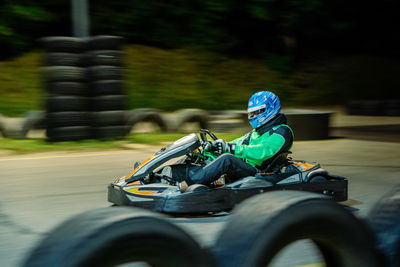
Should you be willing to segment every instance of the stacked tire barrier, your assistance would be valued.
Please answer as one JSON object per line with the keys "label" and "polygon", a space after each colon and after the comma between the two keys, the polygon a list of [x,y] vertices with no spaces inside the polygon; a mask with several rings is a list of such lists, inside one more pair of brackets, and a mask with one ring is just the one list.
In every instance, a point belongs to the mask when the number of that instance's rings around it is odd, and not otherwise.
{"label": "stacked tire barrier", "polygon": [[48,96],[46,100],[46,128],[47,136],[49,141],[65,141],[78,140],[90,138],[90,131],[87,108],[88,99],[86,97],[86,78],[84,54],[86,45],[84,41],[78,38],[68,37],[46,37],[41,40],[45,49],[44,73],[45,85]]}
{"label": "stacked tire barrier", "polygon": [[326,266],[397,267],[400,261],[400,185],[397,185],[376,204],[366,219],[359,218],[339,204],[322,195],[298,191],[277,191],[257,195],[246,200],[235,207],[212,247],[202,248],[193,238],[166,216],[152,212],[135,208],[117,207],[98,209],[78,215],[61,224],[42,240],[25,261],[25,266],[98,266],[137,262],[150,264],[152,266],[176,266],[241,267],[250,266],[254,267],[269,266],[286,247],[300,240],[311,240],[319,251]]}
{"label": "stacked tire barrier", "polygon": [[98,36],[90,39],[88,43],[88,65],[87,69],[90,99],[91,119],[91,127],[94,138],[118,138],[122,137],[126,134],[127,130],[125,119],[125,105],[126,97],[123,91],[122,78],[122,56],[121,47],[123,40],[121,37],[113,36]]}
{"label": "stacked tire barrier", "polygon": [[47,113],[46,118],[47,124],[46,128],[48,141],[70,141],[93,138],[113,138],[125,136],[124,105],[125,96],[122,89],[121,49],[122,38],[115,36],[97,36],[87,40],[71,37],[48,37],[40,39],[45,49],[44,76],[48,96],[46,100]]}

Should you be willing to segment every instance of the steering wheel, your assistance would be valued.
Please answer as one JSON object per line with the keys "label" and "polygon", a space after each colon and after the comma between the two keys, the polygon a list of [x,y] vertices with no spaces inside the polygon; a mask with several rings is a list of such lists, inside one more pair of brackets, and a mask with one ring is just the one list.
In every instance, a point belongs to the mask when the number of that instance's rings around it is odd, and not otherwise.
{"label": "steering wheel", "polygon": [[212,141],[216,141],[218,138],[213,133],[206,129],[200,129],[200,135],[202,143],[201,141],[201,143],[204,150],[205,148],[205,144],[206,144],[210,141],[207,139],[207,135],[208,135],[214,140]]}

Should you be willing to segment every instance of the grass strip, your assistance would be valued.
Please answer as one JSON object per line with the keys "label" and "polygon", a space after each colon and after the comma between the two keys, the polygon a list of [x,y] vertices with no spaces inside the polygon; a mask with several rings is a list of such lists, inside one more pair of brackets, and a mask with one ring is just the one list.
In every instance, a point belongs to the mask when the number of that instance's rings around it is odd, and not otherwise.
{"label": "grass strip", "polygon": [[[21,154],[56,151],[87,151],[100,150],[123,149],[130,149],[128,144],[140,144],[158,146],[163,146],[178,139],[188,134],[182,133],[135,133],[128,136],[121,140],[87,140],[77,141],[55,142],[47,142],[44,138],[22,139],[18,139],[0,138],[0,150],[12,153],[13,154]],[[239,137],[239,134],[231,134],[224,133],[216,135],[220,138],[229,141]],[[154,152],[158,149],[156,146]]]}

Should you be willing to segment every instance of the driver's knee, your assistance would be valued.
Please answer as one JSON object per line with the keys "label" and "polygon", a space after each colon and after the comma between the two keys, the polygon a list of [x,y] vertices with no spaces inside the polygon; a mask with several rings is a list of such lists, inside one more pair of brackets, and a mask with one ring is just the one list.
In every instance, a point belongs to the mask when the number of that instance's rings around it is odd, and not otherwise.
{"label": "driver's knee", "polygon": [[232,154],[228,153],[224,153],[217,157],[217,159],[221,158],[222,159],[227,159],[238,158]]}
{"label": "driver's knee", "polygon": [[231,162],[236,159],[238,158],[232,154],[226,153],[224,154],[223,154],[217,157],[216,160]]}

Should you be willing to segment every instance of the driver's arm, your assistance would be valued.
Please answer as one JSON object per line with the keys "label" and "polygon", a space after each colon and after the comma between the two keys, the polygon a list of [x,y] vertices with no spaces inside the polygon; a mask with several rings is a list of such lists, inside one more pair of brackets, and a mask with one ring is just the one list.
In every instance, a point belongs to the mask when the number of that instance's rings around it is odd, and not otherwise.
{"label": "driver's arm", "polygon": [[254,166],[261,166],[264,161],[270,158],[276,154],[285,144],[285,138],[278,134],[273,134],[270,136],[264,135],[259,138],[260,139],[255,141],[250,145],[236,145],[235,150],[235,156],[245,159],[246,162]]}

